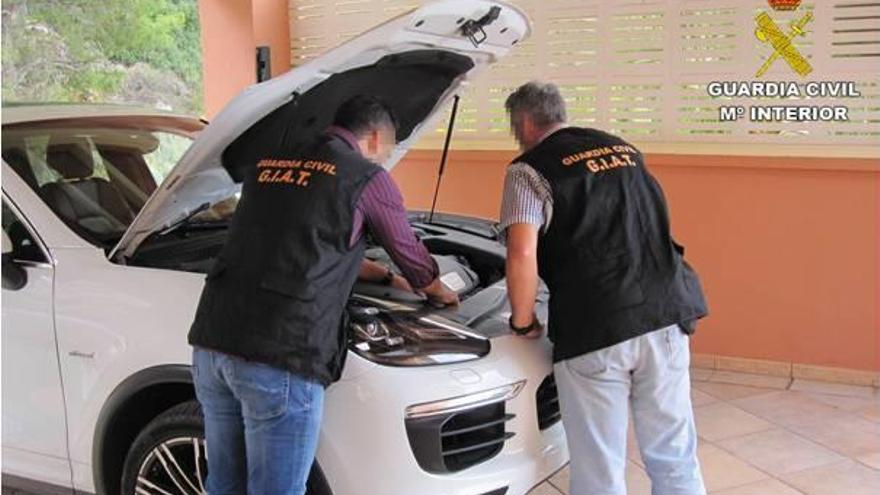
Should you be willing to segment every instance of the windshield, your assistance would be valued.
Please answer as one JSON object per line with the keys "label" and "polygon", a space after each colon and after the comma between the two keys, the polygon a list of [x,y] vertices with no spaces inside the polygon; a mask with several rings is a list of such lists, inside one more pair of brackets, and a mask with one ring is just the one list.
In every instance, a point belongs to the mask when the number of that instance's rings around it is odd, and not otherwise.
{"label": "windshield", "polygon": [[[153,192],[175,166],[203,125],[199,120],[177,117],[145,116],[141,117],[95,117],[24,123],[4,126],[2,132],[2,158],[46,203],[67,225],[88,241],[105,248],[113,246],[120,238]],[[196,220],[223,219],[234,206],[224,202],[220,212],[213,209],[203,212]]]}

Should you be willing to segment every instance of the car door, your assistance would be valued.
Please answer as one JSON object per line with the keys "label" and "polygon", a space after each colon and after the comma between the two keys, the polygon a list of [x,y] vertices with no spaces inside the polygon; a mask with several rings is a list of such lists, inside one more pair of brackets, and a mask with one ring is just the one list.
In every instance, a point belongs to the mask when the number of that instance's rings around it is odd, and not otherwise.
{"label": "car door", "polygon": [[54,268],[48,252],[25,219],[4,193],[2,201],[3,256],[2,323],[2,447],[4,484],[21,477],[63,487],[71,487],[71,470],[67,446],[66,419],[53,315],[53,290]]}

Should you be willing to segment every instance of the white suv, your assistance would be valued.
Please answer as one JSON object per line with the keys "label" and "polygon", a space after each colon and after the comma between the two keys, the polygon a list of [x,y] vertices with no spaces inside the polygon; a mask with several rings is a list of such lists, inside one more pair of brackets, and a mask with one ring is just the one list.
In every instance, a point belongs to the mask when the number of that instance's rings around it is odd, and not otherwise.
{"label": "white suv", "polygon": [[[529,34],[528,20],[518,9],[496,1],[445,0],[427,5],[380,26],[286,74],[243,91],[209,126],[195,119],[128,107],[67,105],[3,106],[2,440],[4,485],[56,493],[204,494],[205,454],[201,412],[194,398],[186,337],[207,272],[223,243],[229,218],[236,205],[243,165],[279,147],[297,146],[327,126],[338,103],[357,92],[380,96],[392,106],[400,120],[399,149],[384,167],[391,168],[424,129],[434,129],[436,117],[461,87]],[[438,261],[444,281],[459,293],[463,303],[456,310],[434,310],[412,295],[369,284],[358,284],[349,303],[350,350],[342,379],[328,388],[316,462],[309,483],[309,495],[502,495],[522,495],[563,466],[568,459],[551,372],[549,342],[523,341],[508,333],[503,251],[489,222],[471,218],[412,214],[412,226]],[[371,246],[366,256],[390,263],[383,249]],[[546,312],[546,293],[541,293],[540,313]]]}

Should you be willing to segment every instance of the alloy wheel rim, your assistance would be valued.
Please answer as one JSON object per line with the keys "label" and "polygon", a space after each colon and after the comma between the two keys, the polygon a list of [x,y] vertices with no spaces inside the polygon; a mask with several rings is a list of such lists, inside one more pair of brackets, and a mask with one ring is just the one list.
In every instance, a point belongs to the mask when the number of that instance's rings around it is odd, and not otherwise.
{"label": "alloy wheel rim", "polygon": [[204,485],[204,481],[207,469],[205,442],[203,438],[185,436],[172,438],[164,441],[153,448],[146,457],[139,468],[135,490],[135,495],[207,495]]}

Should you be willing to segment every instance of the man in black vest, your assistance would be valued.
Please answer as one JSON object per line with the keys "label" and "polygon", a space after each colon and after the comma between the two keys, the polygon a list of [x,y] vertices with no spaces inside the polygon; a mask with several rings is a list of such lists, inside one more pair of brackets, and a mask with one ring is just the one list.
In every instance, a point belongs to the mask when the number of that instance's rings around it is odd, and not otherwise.
{"label": "man in black vest", "polygon": [[554,371],[571,458],[571,495],[624,495],[628,412],[631,405],[638,444],[656,495],[703,495],[705,491],[696,454],[696,436],[690,399],[688,335],[707,310],[697,276],[683,260],[683,248],[672,240],[665,200],[659,184],[646,169],[642,154],[628,142],[600,130],[567,126],[564,100],[555,85],[532,82],[519,88],[505,101],[513,133],[524,151],[507,170],[500,222],[508,244],[507,281],[512,311],[510,325],[514,332],[528,338],[539,338],[543,328],[533,313],[540,275],[550,291],[548,335],[554,346]]}
{"label": "man in black vest", "polygon": [[[302,495],[317,445],[325,387],[340,377],[347,348],[347,324],[343,314],[355,280],[359,275],[399,286],[419,288],[435,304],[457,304],[457,296],[439,282],[437,266],[408,224],[400,193],[386,171],[376,164],[386,160],[395,146],[396,125],[392,113],[375,98],[360,96],[346,101],[337,111],[333,128],[300,151],[263,157],[246,178],[225,245],[208,277],[189,336],[193,351],[193,373],[197,396],[204,413],[209,470],[206,490],[213,495],[242,494]],[[407,278],[404,283],[387,270],[363,261],[365,228],[369,228]]]}

